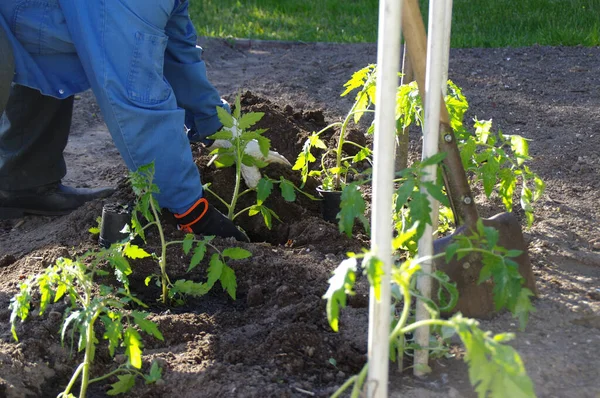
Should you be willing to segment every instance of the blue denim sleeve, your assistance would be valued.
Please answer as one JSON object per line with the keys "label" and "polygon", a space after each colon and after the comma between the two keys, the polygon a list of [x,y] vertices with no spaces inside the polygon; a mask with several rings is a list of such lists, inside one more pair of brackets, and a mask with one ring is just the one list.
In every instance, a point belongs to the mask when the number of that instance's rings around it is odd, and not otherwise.
{"label": "blue denim sleeve", "polygon": [[186,111],[185,123],[190,141],[199,141],[207,143],[206,137],[213,134],[222,127],[217,115],[216,106],[223,106],[228,110],[228,105],[223,103],[218,92],[207,78],[206,66],[202,58],[202,49],[196,45],[197,39],[196,31],[189,17],[188,8],[188,2],[184,1],[174,11],[166,27],[165,31],[169,39],[165,55],[164,73],[176,96],[178,105]]}

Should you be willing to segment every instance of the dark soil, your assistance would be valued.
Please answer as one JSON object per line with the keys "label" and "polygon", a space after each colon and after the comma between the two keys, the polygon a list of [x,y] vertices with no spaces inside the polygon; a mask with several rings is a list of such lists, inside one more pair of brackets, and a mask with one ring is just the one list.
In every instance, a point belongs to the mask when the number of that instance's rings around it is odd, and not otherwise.
{"label": "dark soil", "polygon": [[[597,397],[600,393],[597,352],[600,345],[600,226],[600,62],[600,49],[533,47],[520,49],[452,50],[450,76],[462,88],[470,103],[469,118],[494,119],[495,128],[531,139],[532,169],[547,182],[547,192],[536,205],[536,223],[524,232],[541,296],[525,333],[517,331],[517,322],[505,313],[481,324],[486,330],[516,332],[514,345],[521,354],[539,397]],[[299,194],[298,202],[288,203],[275,189],[267,204],[282,218],[268,231],[260,216],[241,216],[237,221],[254,241],[240,246],[253,253],[249,259],[230,262],[237,275],[237,300],[233,301],[217,287],[202,299],[190,299],[182,306],[169,308],[156,304],[158,289],[143,286],[145,276],[157,270],[150,261],[136,260],[131,289],[150,305],[151,316],[165,337],[164,342],[145,337],[144,366],[157,359],[163,367],[163,381],[151,387],[138,382],[130,397],[288,397],[327,396],[362,366],[366,358],[368,311],[367,284],[359,279],[358,293],[343,311],[340,333],[333,333],[327,323],[323,297],[331,272],[347,253],[368,245],[368,238],[361,233],[351,240],[340,234],[336,225],[321,220],[319,204]],[[120,190],[111,198],[89,204],[65,217],[32,217],[0,222],[0,397],[51,397],[62,391],[81,356],[60,345],[59,329],[63,304],[55,304],[44,317],[33,316],[18,328],[20,342],[14,342],[10,335],[8,303],[22,280],[63,256],[74,256],[98,245],[96,239],[87,232],[101,213],[103,203],[124,201],[132,197],[125,181],[126,170],[114,148],[90,92],[78,98],[71,138],[66,152],[69,169],[65,182],[80,186],[116,185]],[[342,117],[352,99],[339,97],[344,82],[358,69],[375,60],[375,45],[293,45],[240,42],[235,46],[214,39],[203,43],[211,80],[230,101],[242,89],[244,111],[266,112],[258,127],[266,128],[273,147],[293,163],[307,135]],[[457,359],[432,360],[433,373],[423,381],[391,370],[392,394],[416,397],[473,397],[465,366]],[[204,181],[224,197],[232,191],[232,170],[207,167],[208,156],[199,145],[193,147]],[[207,263],[186,274],[189,258],[173,248],[168,256],[171,277],[204,280]],[[94,375],[102,375],[124,358],[112,359],[103,347],[97,353]],[[264,172],[275,179],[282,175],[299,184],[298,173],[271,165]],[[497,201],[480,201],[485,216],[502,211]],[[105,397],[106,387],[101,382],[91,388],[88,396]],[[416,134],[411,142],[411,160],[419,156],[420,143]],[[221,249],[238,244],[229,240],[217,239],[213,242]],[[157,250],[157,237],[150,233],[147,250]],[[168,239],[180,238],[182,233],[168,225]],[[317,181],[309,181],[304,190],[313,194]],[[325,140],[336,140],[334,131],[326,134]]]}

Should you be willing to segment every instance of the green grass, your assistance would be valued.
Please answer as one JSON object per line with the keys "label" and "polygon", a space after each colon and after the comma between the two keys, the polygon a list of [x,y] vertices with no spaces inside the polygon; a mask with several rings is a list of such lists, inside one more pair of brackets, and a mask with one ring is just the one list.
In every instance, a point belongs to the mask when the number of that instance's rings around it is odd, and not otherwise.
{"label": "green grass", "polygon": [[[190,13],[200,36],[226,37],[314,42],[376,42],[377,33],[378,0],[204,0],[190,0]],[[454,0],[454,10],[452,34],[452,46],[456,48],[477,47],[517,47],[534,45],[576,45],[595,46],[600,45],[600,0]],[[426,16],[427,1],[420,0]]]}

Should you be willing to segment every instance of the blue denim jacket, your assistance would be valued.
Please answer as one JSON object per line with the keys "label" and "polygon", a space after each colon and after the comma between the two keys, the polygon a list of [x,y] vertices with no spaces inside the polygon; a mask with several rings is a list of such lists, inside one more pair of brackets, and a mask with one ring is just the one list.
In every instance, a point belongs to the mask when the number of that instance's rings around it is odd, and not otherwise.
{"label": "blue denim jacket", "polygon": [[112,137],[128,167],[133,170],[145,164],[155,161],[155,180],[161,192],[158,196],[159,204],[175,212],[184,212],[203,194],[198,170],[193,161],[188,138],[183,127],[185,123],[190,130],[188,134],[191,140],[203,140],[221,127],[216,111],[216,106],[224,106],[217,91],[207,78],[205,65],[201,57],[202,50],[196,46],[196,32],[189,18],[188,0],[0,0],[0,22],[9,34],[15,57],[16,72],[14,82],[39,90],[46,95],[62,99],[92,87]]}

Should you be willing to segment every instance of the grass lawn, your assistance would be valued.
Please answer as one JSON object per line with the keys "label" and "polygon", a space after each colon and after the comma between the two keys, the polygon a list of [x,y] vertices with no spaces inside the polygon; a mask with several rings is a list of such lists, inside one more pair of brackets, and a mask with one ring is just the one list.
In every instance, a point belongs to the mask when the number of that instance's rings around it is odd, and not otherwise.
{"label": "grass lawn", "polygon": [[[314,42],[375,42],[377,34],[378,0],[370,0],[216,0],[190,1],[190,13],[200,36],[227,37]],[[578,45],[593,46],[600,45],[600,0],[454,0],[452,39],[452,46],[456,48],[475,47],[516,47],[534,45]],[[423,12],[427,14],[427,1],[421,0]]]}

